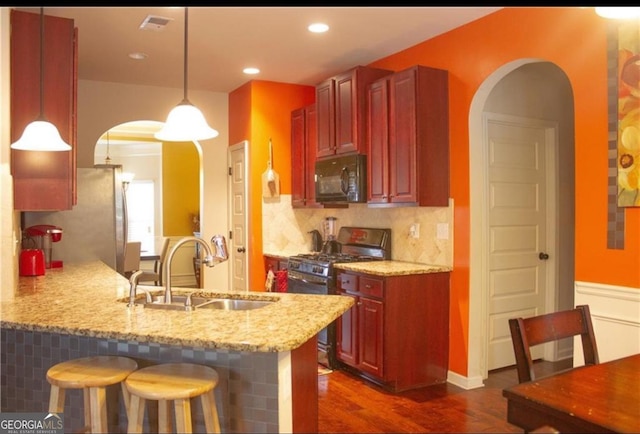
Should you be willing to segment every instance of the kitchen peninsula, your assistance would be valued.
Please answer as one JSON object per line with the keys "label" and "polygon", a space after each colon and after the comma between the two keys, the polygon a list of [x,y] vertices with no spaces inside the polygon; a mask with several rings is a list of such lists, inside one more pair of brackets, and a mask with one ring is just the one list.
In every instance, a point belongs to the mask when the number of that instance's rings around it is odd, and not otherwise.
{"label": "kitchen peninsula", "polygon": [[[202,290],[217,296],[254,299],[278,299],[274,303],[259,309],[246,311],[196,310],[192,312],[145,308],[141,306],[127,307],[129,282],[102,262],[66,264],[63,269],[48,271],[43,277],[20,277],[18,292],[12,300],[1,300],[2,347],[2,412],[39,412],[47,409],[49,389],[45,371],[59,361],[93,355],[123,355],[136,359],[140,365],[182,361],[207,365],[216,369],[221,377],[215,394],[223,432],[317,432],[317,371],[316,334],[353,305],[349,297],[250,292],[245,293]],[[64,414],[66,430],[78,430],[82,425],[82,394],[69,391]],[[119,418],[109,422],[122,430],[126,428],[122,405]],[[202,414],[194,414],[195,431],[203,431]],[[176,288],[176,292],[187,292],[188,288]]]}

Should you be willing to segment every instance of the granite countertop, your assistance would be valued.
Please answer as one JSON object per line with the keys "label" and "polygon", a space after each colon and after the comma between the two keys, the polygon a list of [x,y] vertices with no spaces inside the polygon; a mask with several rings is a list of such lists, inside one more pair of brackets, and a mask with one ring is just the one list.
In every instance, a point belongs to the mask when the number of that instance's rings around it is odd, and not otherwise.
{"label": "granite countertop", "polygon": [[448,272],[452,271],[452,267],[440,265],[433,265],[417,263],[389,260],[381,261],[359,262],[345,263],[338,263],[334,264],[335,268],[344,270],[364,273],[381,276],[392,276],[433,273]]}
{"label": "granite countertop", "polygon": [[[253,352],[276,352],[293,350],[314,336],[353,305],[353,298],[337,295],[311,295],[280,293],[223,291],[212,289],[174,288],[174,294],[196,292],[231,298],[258,299],[276,299],[275,303],[256,310],[232,311],[206,309],[189,312],[146,308],[140,305],[128,308],[129,281],[101,261],[75,264],[65,263],[64,268],[47,270],[44,276],[19,278],[19,287],[14,299],[0,301],[0,324],[3,328],[29,330],[100,338],[129,340]],[[140,285],[139,287],[161,293],[164,288]]]}

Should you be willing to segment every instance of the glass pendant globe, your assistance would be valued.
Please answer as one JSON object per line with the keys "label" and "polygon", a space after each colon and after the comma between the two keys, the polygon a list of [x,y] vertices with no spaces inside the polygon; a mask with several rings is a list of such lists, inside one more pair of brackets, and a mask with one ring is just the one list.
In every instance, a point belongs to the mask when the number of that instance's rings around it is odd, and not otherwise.
{"label": "glass pendant globe", "polygon": [[191,141],[211,139],[219,135],[218,131],[210,127],[207,123],[201,111],[196,107],[189,103],[182,103],[175,107],[169,114],[165,126],[154,135],[156,139],[164,141]]}
{"label": "glass pendant globe", "polygon": [[72,149],[70,145],[63,141],[57,128],[50,122],[42,120],[36,120],[27,125],[20,139],[9,146],[13,149],[31,151],[68,151]]}

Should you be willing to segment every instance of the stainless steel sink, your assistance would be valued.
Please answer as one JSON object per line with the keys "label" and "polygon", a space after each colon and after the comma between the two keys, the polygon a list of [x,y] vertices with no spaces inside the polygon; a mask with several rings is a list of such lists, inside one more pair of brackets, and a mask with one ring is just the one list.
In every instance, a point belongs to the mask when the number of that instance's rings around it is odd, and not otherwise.
{"label": "stainless steel sink", "polygon": [[[172,294],[172,302],[168,304],[164,302],[164,294],[145,294],[137,297],[136,304],[144,306],[145,308],[171,310],[188,311],[192,311],[198,309],[234,310],[252,310],[267,306],[278,300],[256,300],[240,299],[220,298],[219,296],[211,297],[195,295],[191,295],[191,305],[187,304],[189,294]],[[119,301],[128,301],[128,298]]]}
{"label": "stainless steel sink", "polygon": [[188,311],[193,310],[200,306],[209,302],[210,298],[195,296],[191,296],[191,305],[187,305],[188,295],[171,295],[172,303],[168,304],[164,302],[164,294],[160,295],[155,295],[151,297],[151,302],[145,301],[143,306],[146,308],[175,310],[183,310]]}
{"label": "stainless steel sink", "polygon": [[201,305],[197,308],[206,309],[231,310],[251,310],[264,307],[274,303],[276,301],[258,300],[234,299],[213,299],[208,302]]}

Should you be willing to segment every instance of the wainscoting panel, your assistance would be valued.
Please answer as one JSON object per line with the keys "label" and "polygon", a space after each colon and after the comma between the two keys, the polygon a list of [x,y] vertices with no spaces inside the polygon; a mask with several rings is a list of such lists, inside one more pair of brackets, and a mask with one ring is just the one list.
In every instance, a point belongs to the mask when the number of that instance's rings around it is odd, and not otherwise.
{"label": "wainscoting panel", "polygon": [[[594,330],[596,337],[600,363],[634,354],[640,353],[640,288],[625,287],[585,282],[575,282],[575,305],[588,304],[590,308]],[[584,360],[580,340],[576,339],[574,343],[574,365],[582,365]]]}

